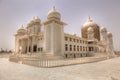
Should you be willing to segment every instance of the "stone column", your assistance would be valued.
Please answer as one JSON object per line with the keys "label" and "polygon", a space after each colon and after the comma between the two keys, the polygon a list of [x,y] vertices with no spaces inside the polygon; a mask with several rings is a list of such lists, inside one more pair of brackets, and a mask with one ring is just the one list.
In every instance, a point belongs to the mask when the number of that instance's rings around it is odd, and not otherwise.
{"label": "stone column", "polygon": [[[64,33],[64,26],[61,26],[61,52],[64,57],[65,48],[65,44]],[[69,45],[67,43],[68,50],[67,53],[69,50]]]}
{"label": "stone column", "polygon": [[51,24],[50,28],[51,26],[51,44],[50,42],[51,46],[51,53],[54,54],[55,50],[55,49],[54,45],[55,47],[54,43],[55,45],[54,36],[54,27],[57,27],[55,26],[54,25],[54,21],[53,24]]}
{"label": "stone column", "polygon": [[19,47],[18,48],[20,54],[22,51],[22,43],[20,39],[19,40]]}
{"label": "stone column", "polygon": [[28,40],[27,49],[27,53],[29,53],[29,38],[28,36]]}
{"label": "stone column", "polygon": [[31,36],[31,53],[33,53],[33,38]]}
{"label": "stone column", "polygon": [[38,39],[36,37],[36,44],[37,48],[36,49],[36,53],[38,53]]}
{"label": "stone column", "polygon": [[[67,49],[67,53],[71,51],[70,50],[69,43],[67,45],[68,51]],[[64,50],[65,52],[65,49]]]}
{"label": "stone column", "polygon": [[19,41],[18,37],[15,37],[15,52],[18,53],[19,51]]}
{"label": "stone column", "polygon": [[21,47],[20,45],[21,49],[21,53],[25,52],[24,51],[24,47],[23,49],[24,46],[24,43],[22,39],[21,40]]}

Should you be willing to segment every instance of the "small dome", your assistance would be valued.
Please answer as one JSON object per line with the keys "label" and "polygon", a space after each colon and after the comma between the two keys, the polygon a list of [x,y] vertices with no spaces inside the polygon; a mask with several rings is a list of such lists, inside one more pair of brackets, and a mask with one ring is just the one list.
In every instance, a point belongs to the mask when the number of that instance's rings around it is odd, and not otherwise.
{"label": "small dome", "polygon": [[107,29],[104,27],[102,27],[101,30],[101,32],[107,32]]}
{"label": "small dome", "polygon": [[88,19],[86,23],[85,21],[85,25],[84,23],[83,27],[94,26],[98,26],[95,22],[94,23],[92,19],[91,21],[90,15]]}
{"label": "small dome", "polygon": [[22,33],[26,33],[26,31],[23,26],[21,28],[17,30],[18,35],[19,34]]}
{"label": "small dome", "polygon": [[48,19],[53,19],[54,18],[60,20],[61,19],[61,15],[55,8],[54,6],[53,9],[48,12],[47,20]]}
{"label": "small dome", "polygon": [[90,27],[86,30],[89,32],[93,32],[94,31],[93,28]]}
{"label": "small dome", "polygon": [[41,22],[40,18],[38,17],[35,18],[34,16],[33,19],[26,25],[29,26],[30,26],[36,22]]}
{"label": "small dome", "polygon": [[35,22],[35,18],[33,18],[30,22],[30,24],[33,24]]}
{"label": "small dome", "polygon": [[31,25],[31,22],[30,22],[26,25],[29,26]]}
{"label": "small dome", "polygon": [[34,22],[41,22],[40,18],[37,16],[34,20]]}
{"label": "small dome", "polygon": [[33,18],[27,25],[28,26],[32,26],[30,25],[34,24],[35,20],[35,18]]}
{"label": "small dome", "polygon": [[110,37],[112,37],[112,33],[111,32],[107,32],[107,36]]}

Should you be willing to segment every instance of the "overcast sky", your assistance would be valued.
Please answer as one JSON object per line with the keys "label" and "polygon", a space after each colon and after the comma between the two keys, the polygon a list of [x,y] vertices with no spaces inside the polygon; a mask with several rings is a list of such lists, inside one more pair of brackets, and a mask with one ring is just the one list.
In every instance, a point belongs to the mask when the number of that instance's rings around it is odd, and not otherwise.
{"label": "overcast sky", "polygon": [[70,33],[75,33],[80,36],[81,36],[81,27],[86,21],[89,15],[90,15],[94,22],[96,22],[98,25],[106,27],[108,30],[109,31],[113,33],[113,37],[115,50],[120,50],[120,11],[120,0],[0,0],[0,48],[7,49],[14,49],[14,35],[16,32],[21,26],[22,25],[26,26],[26,25],[33,17],[38,16],[39,16],[42,22],[46,20],[47,13],[49,12],[54,5],[62,15],[62,20],[68,24],[65,28],[65,32]]}

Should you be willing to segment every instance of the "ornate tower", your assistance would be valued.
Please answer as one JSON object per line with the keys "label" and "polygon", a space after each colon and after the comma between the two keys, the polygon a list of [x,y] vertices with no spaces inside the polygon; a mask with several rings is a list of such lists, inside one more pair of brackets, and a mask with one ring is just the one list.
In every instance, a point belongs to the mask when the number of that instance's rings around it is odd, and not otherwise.
{"label": "ornate tower", "polygon": [[109,57],[110,56],[116,55],[114,53],[113,44],[112,33],[108,32],[107,35],[107,50],[106,48],[108,55],[109,53]]}
{"label": "ornate tower", "polygon": [[15,53],[24,52],[25,52],[25,45],[23,41],[22,41],[20,37],[25,35],[27,32],[24,28],[23,25],[21,28],[17,30],[17,34],[15,34]]}
{"label": "ornate tower", "polygon": [[102,27],[100,31],[101,33],[101,41],[105,46],[107,39],[107,29],[104,27]]}
{"label": "ornate tower", "polygon": [[32,18],[34,19],[30,21],[27,25],[28,41],[27,50],[28,54],[29,52],[34,53],[32,52],[37,52],[38,47],[37,42],[38,38],[37,40],[37,35],[40,31],[41,33],[41,21],[37,16],[36,18]]}
{"label": "ornate tower", "polygon": [[100,40],[100,36],[99,27],[96,23],[93,22],[93,20],[91,20],[90,16],[87,21],[82,27],[82,36],[83,38],[87,38],[88,37],[87,33],[89,33],[87,31],[89,27],[93,28],[94,32],[94,38],[95,38],[99,41]]}
{"label": "ornate tower", "polygon": [[107,29],[104,27],[102,27],[100,31],[101,35],[101,42],[104,46],[104,52],[106,52],[107,42]]}
{"label": "ornate tower", "polygon": [[27,25],[27,30],[29,34],[36,34],[40,32],[41,32],[41,19],[40,21],[39,17],[35,17],[37,18],[33,18]]}
{"label": "ornate tower", "polygon": [[45,50],[46,54],[55,55],[61,55],[62,52],[63,54],[64,50],[64,26],[67,24],[61,21],[61,15],[55,8],[54,6],[53,9],[49,12],[47,17],[47,21],[46,21],[42,24],[44,24],[44,52]]}

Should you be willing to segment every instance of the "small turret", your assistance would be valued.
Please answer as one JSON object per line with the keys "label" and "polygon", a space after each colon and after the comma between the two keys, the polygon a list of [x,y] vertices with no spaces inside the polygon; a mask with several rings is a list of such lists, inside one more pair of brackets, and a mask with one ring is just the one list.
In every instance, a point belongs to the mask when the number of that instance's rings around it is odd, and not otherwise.
{"label": "small turret", "polygon": [[52,10],[49,11],[47,17],[48,20],[54,20],[52,19],[59,20],[61,19],[61,15],[54,6],[52,9]]}
{"label": "small turret", "polygon": [[35,34],[41,31],[41,21],[39,17],[33,17],[33,18],[27,25],[27,30],[29,34],[32,34],[30,33]]}
{"label": "small turret", "polygon": [[104,27],[102,27],[101,30],[101,32],[107,32],[107,29]]}
{"label": "small turret", "polygon": [[26,32],[26,31],[23,26],[23,24],[20,29],[17,30],[17,34],[25,34]]}
{"label": "small turret", "polygon": [[100,31],[101,36],[101,40],[102,44],[106,46],[107,36],[107,29],[104,27],[102,27]]}
{"label": "small turret", "polygon": [[108,32],[107,33],[107,52],[109,55],[107,56],[115,56],[113,45],[112,33]]}

